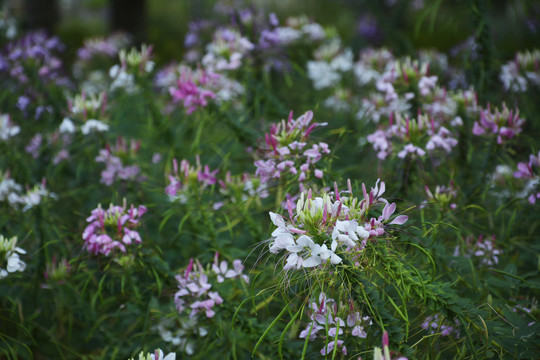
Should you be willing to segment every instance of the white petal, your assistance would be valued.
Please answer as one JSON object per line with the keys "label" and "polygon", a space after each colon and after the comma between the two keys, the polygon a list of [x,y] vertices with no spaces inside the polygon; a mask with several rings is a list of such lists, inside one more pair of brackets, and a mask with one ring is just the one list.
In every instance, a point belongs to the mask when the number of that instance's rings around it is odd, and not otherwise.
{"label": "white petal", "polygon": [[320,257],[318,256],[312,256],[305,260],[304,259],[302,266],[305,267],[312,267],[320,265],[321,263],[322,262]]}
{"label": "white petal", "polygon": [[312,239],[309,236],[305,235],[301,235],[297,240],[297,244],[311,248],[313,247],[314,243]]}
{"label": "white petal", "polygon": [[342,262],[342,258],[340,257],[334,253],[333,252],[330,258],[331,265],[332,264],[338,264]]}

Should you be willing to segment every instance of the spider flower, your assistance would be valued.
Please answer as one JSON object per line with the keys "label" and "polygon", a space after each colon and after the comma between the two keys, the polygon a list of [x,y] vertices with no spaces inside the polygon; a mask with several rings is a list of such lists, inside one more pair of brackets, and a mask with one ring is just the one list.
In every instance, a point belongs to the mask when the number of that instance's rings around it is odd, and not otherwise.
{"label": "spider flower", "polygon": [[[324,193],[314,198],[310,189],[308,193],[302,192],[294,210],[289,200],[287,203],[289,219],[270,211],[270,217],[273,223],[278,228],[273,231],[269,246],[269,251],[274,254],[285,251],[285,260],[284,270],[307,268],[314,268],[327,265],[337,265],[343,262],[344,258],[353,259],[361,253],[369,240],[375,241],[377,237],[387,233],[389,225],[401,225],[409,219],[406,215],[392,216],[396,209],[396,203],[389,204],[382,196],[385,190],[385,183],[377,181],[375,187],[368,193],[363,183],[362,187],[364,199],[359,199],[353,196],[349,181],[349,197],[340,197],[336,184],[334,194]],[[375,206],[381,207],[384,203],[381,215],[377,217],[370,217],[370,210]]]}
{"label": "spider flower", "polygon": [[126,253],[126,245],[130,245],[143,242],[140,235],[136,229],[139,225],[140,217],[148,210],[142,205],[136,208],[132,205],[129,210],[124,202],[123,206],[119,206],[111,204],[107,210],[102,209],[100,204],[96,209],[92,210],[91,215],[86,221],[90,223],[84,230],[82,237],[85,243],[83,248],[95,255],[99,254],[109,256],[116,249],[120,250],[122,253]]}
{"label": "spider flower", "polygon": [[394,116],[390,116],[390,124],[386,129],[382,128],[367,136],[367,140],[372,144],[374,150],[378,152],[377,157],[382,160],[386,159],[389,155],[394,154],[399,158],[414,157],[418,157],[422,158],[427,154],[433,154],[437,152],[441,152],[449,154],[458,143],[451,131],[433,118],[426,115],[420,115],[416,118],[403,117],[397,113],[395,124],[393,120]]}
{"label": "spider flower", "polygon": [[498,144],[502,144],[506,140],[511,139],[519,134],[522,130],[525,120],[525,119],[519,117],[519,110],[516,108],[515,110],[511,110],[503,103],[502,109],[495,108],[492,110],[490,106],[480,112],[480,121],[475,121],[472,131],[474,135],[479,136],[486,134],[492,134],[496,135]]}
{"label": "spider flower", "polygon": [[132,358],[128,360],[175,360],[176,358],[176,354],[174,353],[170,353],[166,355],[165,356],[163,352],[161,349],[157,349],[152,353],[147,353],[143,351],[143,352],[139,353],[138,358],[136,359]]}
{"label": "spider flower", "polygon": [[26,254],[25,250],[17,246],[17,237],[13,237],[9,239],[4,237],[3,235],[0,235],[0,279],[7,277],[11,273],[19,271],[21,272],[25,270],[27,264],[21,260],[19,254]]}
{"label": "spider flower", "polygon": [[323,142],[313,143],[310,139],[310,135],[314,128],[327,125],[327,123],[311,123],[313,116],[313,112],[309,111],[304,114],[294,121],[292,110],[287,121],[283,120],[280,123],[272,125],[269,132],[265,134],[264,142],[258,151],[262,158],[254,163],[257,168],[255,175],[260,178],[262,183],[268,183],[276,179],[285,177],[285,174],[290,174],[296,178],[300,183],[304,182],[307,178],[311,174],[317,178],[323,177],[323,171],[314,166],[323,156],[323,154],[329,154],[330,150],[327,144]]}
{"label": "spider flower", "polygon": [[132,139],[128,145],[127,141],[121,137],[118,137],[115,145],[111,146],[107,145],[105,149],[100,150],[99,154],[95,159],[96,162],[101,162],[106,165],[106,169],[101,172],[101,178],[100,182],[110,187],[116,180],[143,181],[145,177],[140,175],[140,168],[136,165],[125,165],[125,160],[128,159],[134,158],[139,150],[140,146],[140,141],[135,141]]}
{"label": "spider flower", "polygon": [[[540,151],[537,156],[531,154],[530,158],[528,163],[520,162],[517,166],[517,171],[513,174],[515,178],[523,179],[526,183],[523,189],[518,196],[522,197],[528,197],[529,204],[535,204],[537,199],[540,199],[540,192],[537,191],[537,188],[540,183],[540,177],[538,174],[538,167],[540,167]],[[532,169],[537,168],[536,172]]]}
{"label": "spider flower", "polygon": [[6,114],[0,114],[0,141],[6,141],[10,138],[16,135],[20,132],[20,127],[14,124],[11,120],[11,119],[10,115]]}
{"label": "spider flower", "polygon": [[204,165],[204,167],[200,164],[200,160],[197,156],[196,162],[198,167],[192,167],[186,159],[182,160],[179,167],[176,159],[173,159],[173,173],[168,175],[170,183],[166,188],[165,192],[169,197],[171,201],[178,200],[183,204],[187,204],[191,190],[198,191],[217,183],[217,179],[216,175],[219,169],[211,171],[208,165]]}
{"label": "spider flower", "polygon": [[327,297],[325,293],[321,292],[317,301],[310,302],[307,312],[310,321],[307,324],[305,329],[300,332],[299,338],[304,339],[309,336],[309,341],[314,341],[320,338],[322,343],[328,343],[321,350],[321,354],[324,355],[331,353],[336,346],[341,349],[341,352],[346,355],[347,349],[343,340],[339,339],[335,342],[335,335],[342,336],[349,335],[360,338],[366,338],[367,334],[364,328],[373,324],[369,316],[361,316],[359,312],[354,311],[353,301],[349,299],[349,303],[347,306],[332,299]]}
{"label": "spider flower", "polygon": [[503,84],[506,91],[519,92],[527,91],[530,84],[540,88],[540,50],[534,49],[536,50],[517,53],[515,59],[505,64],[501,67],[501,71],[499,78]]}
{"label": "spider flower", "polygon": [[243,266],[240,260],[233,261],[233,269],[229,269],[228,265],[226,261],[219,261],[219,254],[216,253],[212,267],[212,271],[207,271],[199,262],[192,259],[183,274],[176,276],[179,290],[175,294],[174,299],[177,311],[182,314],[184,310],[191,309],[190,318],[194,317],[199,313],[204,312],[207,318],[212,318],[215,314],[215,307],[220,305],[225,301],[221,297],[218,291],[211,291],[213,285],[210,280],[216,279],[219,284],[229,279],[233,279],[241,277],[244,281],[249,282],[249,278],[242,274],[243,270]]}

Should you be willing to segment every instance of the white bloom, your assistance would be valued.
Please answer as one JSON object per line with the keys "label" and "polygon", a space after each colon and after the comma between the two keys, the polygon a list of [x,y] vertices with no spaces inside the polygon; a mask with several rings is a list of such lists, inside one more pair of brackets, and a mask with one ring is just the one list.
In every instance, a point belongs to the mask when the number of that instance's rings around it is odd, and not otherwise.
{"label": "white bloom", "polygon": [[[322,249],[320,245],[314,243],[310,237],[306,235],[302,235],[297,239],[296,244],[290,245],[286,247],[287,251],[291,252],[287,260],[287,265],[283,268],[288,269],[294,267],[298,268],[303,267],[314,267],[319,265],[322,263],[322,259],[320,255]],[[308,257],[305,259],[297,254],[300,252],[304,252]]]}
{"label": "white bloom", "polygon": [[363,64],[359,62],[354,65],[354,72],[356,77],[358,81],[362,86],[367,84],[373,81],[376,82],[381,76],[381,74],[377,71],[373,69],[367,67]]}
{"label": "white bloom", "polygon": [[117,65],[114,65],[110,70],[109,74],[114,80],[111,85],[110,88],[111,91],[122,88],[129,93],[133,93],[136,89],[135,80],[133,74],[128,74],[125,70],[121,68]]}
{"label": "white bloom", "polygon": [[340,54],[333,59],[330,64],[331,68],[337,71],[345,72],[351,70],[353,67],[353,54],[350,48],[346,48],[344,52]]}
{"label": "white bloom", "polygon": [[332,237],[333,241],[337,241],[345,244],[348,246],[352,247],[356,246],[356,242],[359,240],[359,236],[364,239],[369,238],[369,233],[363,227],[359,226],[356,220],[347,220],[343,221],[337,220],[333,232]]}
{"label": "white bloom", "polygon": [[88,119],[85,123],[81,128],[81,132],[85,135],[87,135],[91,132],[99,132],[108,131],[109,129],[109,125],[102,122],[98,120],[92,119]]}
{"label": "white bloom", "polygon": [[275,30],[279,39],[280,43],[286,45],[293,43],[300,39],[302,35],[300,31],[289,27],[280,27]]}
{"label": "white bloom", "polygon": [[75,133],[76,129],[76,128],[72,120],[66,117],[67,118],[64,118],[59,128],[60,133]]}
{"label": "white bloom", "polygon": [[[15,199],[12,195],[16,195],[17,192],[22,192],[22,187],[21,185],[16,183],[13,179],[9,178],[5,178],[0,181],[0,201],[4,201],[9,200],[7,201],[11,203],[13,200],[15,203]],[[10,201],[10,196],[11,198],[12,201]]]}
{"label": "white bloom", "polygon": [[15,125],[11,122],[10,115],[5,114],[1,114],[3,115],[0,115],[0,140],[7,140],[11,137],[15,136],[16,135],[20,132],[20,127]]}
{"label": "white bloom", "polygon": [[319,41],[324,39],[326,35],[324,29],[320,24],[316,23],[311,23],[304,25],[302,28],[302,32],[308,36],[312,41]]}
{"label": "white bloom", "polygon": [[341,77],[337,71],[328,63],[324,61],[308,61],[308,77],[312,80],[314,88],[318,90],[325,88],[334,86],[340,81]]}
{"label": "white bloom", "polygon": [[6,269],[0,268],[0,279],[7,277],[8,274],[18,271],[23,272],[26,267],[26,263],[20,259],[19,254],[26,254],[25,250],[16,246],[17,240],[16,236],[10,239],[4,238],[4,236],[0,234],[0,254],[4,254],[4,258],[0,258],[0,265],[7,264]]}

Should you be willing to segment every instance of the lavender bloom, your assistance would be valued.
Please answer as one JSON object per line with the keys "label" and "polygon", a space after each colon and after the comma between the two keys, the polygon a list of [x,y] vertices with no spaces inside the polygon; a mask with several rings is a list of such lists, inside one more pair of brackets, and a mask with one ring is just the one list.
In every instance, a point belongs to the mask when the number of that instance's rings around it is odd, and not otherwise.
{"label": "lavender bloom", "polygon": [[210,90],[203,87],[220,76],[209,71],[208,73],[204,71],[197,73],[190,72],[188,69],[184,69],[177,82],[177,88],[171,87],[170,86],[169,91],[174,103],[181,102],[186,111],[187,114],[191,114],[200,107],[204,107],[208,105],[208,100],[216,98],[216,94]]}
{"label": "lavender bloom", "polygon": [[409,156],[422,158],[427,154],[434,154],[439,150],[444,150],[448,155],[458,143],[451,132],[432,117],[430,118],[426,115],[419,115],[415,120],[408,117],[404,119],[399,114],[396,116],[397,122],[393,123],[393,116],[390,117],[390,124],[388,128],[378,130],[374,133],[367,136],[367,139],[378,153],[377,155],[379,159],[384,160],[390,154],[397,153],[397,158],[405,158]]}
{"label": "lavender bloom", "polygon": [[264,144],[258,150],[262,158],[254,163],[257,168],[255,175],[265,184],[269,183],[277,179],[283,178],[286,174],[290,174],[298,179],[300,183],[304,182],[309,174],[313,171],[313,175],[319,178],[323,176],[322,170],[314,168],[314,164],[318,162],[323,156],[323,154],[329,154],[330,150],[327,143],[321,142],[314,144],[309,143],[310,138],[310,134],[317,126],[325,126],[327,123],[311,123],[313,116],[313,112],[309,111],[295,120],[292,118],[293,113],[289,113],[289,119],[280,123],[272,125],[269,133],[265,134]]}
{"label": "lavender bloom", "polygon": [[25,147],[25,151],[30,154],[35,159],[37,159],[39,155],[39,151],[43,140],[43,136],[39,133],[38,133],[30,140],[29,144]]}
{"label": "lavender bloom", "polygon": [[96,157],[95,161],[105,163],[106,169],[101,172],[101,182],[110,187],[117,179],[123,180],[136,181],[140,182],[145,180],[144,176],[140,176],[140,168],[136,165],[125,165],[121,159],[127,157],[131,158],[135,157],[140,147],[140,141],[131,140],[129,144],[122,138],[118,137],[116,145],[112,146],[108,146],[104,149],[100,150],[100,154]]}
{"label": "lavender bloom", "polygon": [[[304,339],[309,335],[309,341],[316,341],[318,337],[322,343],[328,342],[328,344],[321,349],[321,354],[326,355],[332,353],[335,346],[338,346],[343,354],[347,355],[347,350],[345,346],[344,341],[339,339],[335,343],[335,338],[336,334],[340,335],[349,334],[355,337],[364,338],[367,336],[364,327],[372,325],[371,319],[366,316],[362,317],[359,313],[354,311],[352,300],[349,300],[349,306],[343,306],[343,304],[338,304],[333,298],[327,298],[326,293],[320,293],[317,301],[310,302],[307,313],[310,321],[306,326],[306,328],[300,332],[299,338]],[[328,332],[320,333],[327,328],[328,328]]]}
{"label": "lavender bloom", "polygon": [[519,118],[519,109],[509,110],[503,102],[502,110],[495,108],[492,112],[489,104],[486,110],[480,111],[480,121],[475,121],[472,132],[474,135],[478,136],[486,134],[497,134],[497,143],[502,144],[504,140],[512,139],[520,133],[525,122],[525,119]]}
{"label": "lavender bloom", "polygon": [[540,165],[540,151],[537,156],[531,155],[528,163],[520,162],[517,166],[517,171],[513,174],[515,178],[525,179],[526,183],[523,189],[518,195],[518,197],[527,197],[530,204],[534,205],[539,198],[540,200],[540,192],[537,191],[537,188],[540,183],[540,177],[533,170],[533,168],[538,168]]}
{"label": "lavender bloom", "polygon": [[[502,250],[497,249],[495,241],[495,235],[491,236],[491,239],[485,239],[483,234],[476,238],[470,235],[465,239],[465,243],[467,247],[464,256],[470,258],[474,256],[478,259],[482,265],[489,266],[494,266],[498,265],[499,261],[499,255],[502,254]],[[454,255],[459,257],[459,245],[455,248]]]}
{"label": "lavender bloom", "polygon": [[88,225],[83,232],[82,237],[85,243],[83,247],[87,251],[96,255],[100,254],[108,256],[117,248],[124,253],[126,252],[126,245],[130,245],[133,243],[141,243],[142,240],[139,234],[135,229],[139,226],[140,217],[148,210],[142,205],[136,208],[132,205],[130,209],[126,208],[125,202],[122,207],[111,204],[108,210],[103,210],[100,204],[97,209],[92,210],[91,216],[87,218]]}
{"label": "lavender bloom", "polygon": [[444,324],[444,319],[442,322],[440,319],[439,314],[435,314],[434,316],[430,316],[425,319],[421,326],[431,334],[439,333],[443,336],[447,336],[454,335],[459,337],[459,327],[460,325],[457,319],[455,319],[455,327]]}
{"label": "lavender bloom", "polygon": [[[62,61],[56,55],[57,52],[63,51],[64,47],[57,37],[49,37],[42,31],[32,31],[15,41],[8,43],[4,50],[0,55],[2,65],[0,65],[0,73],[8,71],[10,76],[21,85],[26,86],[30,78],[36,75],[46,84],[53,83],[60,86],[65,86],[70,84],[69,80],[62,74]],[[32,69],[35,73],[30,75],[27,69]],[[30,66],[24,66],[25,64]]]}
{"label": "lavender bloom", "polygon": [[195,168],[191,166],[187,160],[181,160],[179,169],[177,160],[173,158],[173,173],[169,175],[170,184],[166,187],[165,192],[171,201],[178,200],[183,204],[188,203],[190,189],[203,189],[209,186],[216,184],[217,180],[216,175],[219,170],[218,169],[211,171],[207,164],[203,168],[200,163],[200,159],[197,157],[196,161],[197,167]]}
{"label": "lavender bloom", "polygon": [[381,44],[384,34],[377,21],[374,17],[369,14],[360,17],[358,21],[356,30],[359,35],[370,43],[376,45]]}
{"label": "lavender bloom", "polygon": [[219,265],[219,254],[216,253],[215,259],[212,268],[213,273],[207,273],[198,261],[191,260],[183,275],[178,275],[175,277],[178,283],[179,290],[175,293],[174,299],[177,311],[181,313],[188,309],[191,309],[190,318],[196,317],[198,313],[204,312],[207,318],[211,318],[215,315],[215,311],[214,307],[221,305],[223,300],[217,291],[210,291],[212,285],[209,281],[209,275],[216,274],[218,283],[222,283],[227,279],[232,279],[241,277],[245,280],[249,280],[246,276],[242,274],[243,267],[240,260],[234,260],[234,270],[228,270],[227,262],[223,261]]}
{"label": "lavender bloom", "polygon": [[246,38],[241,35],[238,31],[231,28],[218,29],[214,34],[213,42],[207,45],[207,54],[202,58],[202,63],[207,69],[217,71],[235,70],[241,66],[243,57],[251,51],[255,46]]}

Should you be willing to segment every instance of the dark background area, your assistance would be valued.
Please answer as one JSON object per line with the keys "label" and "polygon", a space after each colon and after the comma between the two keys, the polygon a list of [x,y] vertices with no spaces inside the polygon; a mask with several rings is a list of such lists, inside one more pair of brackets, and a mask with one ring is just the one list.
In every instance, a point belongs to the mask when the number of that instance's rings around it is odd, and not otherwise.
{"label": "dark background area", "polygon": [[[502,60],[511,58],[516,51],[540,45],[540,2],[524,0],[505,1],[465,0],[459,1],[423,0],[390,0],[372,1],[350,0],[289,0],[279,1],[259,0],[255,1],[177,0],[2,0],[1,4],[4,11],[17,19],[22,30],[34,28],[45,28],[51,33],[58,35],[71,51],[66,54],[67,58],[75,56],[75,51],[87,37],[102,36],[118,30],[123,30],[132,34],[136,43],[148,43],[154,45],[157,63],[161,63],[182,57],[184,37],[190,21],[221,16],[228,10],[250,7],[276,13],[281,21],[287,16],[305,14],[321,24],[334,26],[344,38],[345,43],[357,50],[368,45],[391,47],[395,53],[408,53],[418,48],[433,48],[446,52],[472,35],[487,30],[496,45],[494,56]],[[484,8],[488,16],[485,20],[475,17],[475,8]],[[377,28],[379,33],[366,41],[366,36],[372,28]]]}

